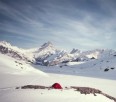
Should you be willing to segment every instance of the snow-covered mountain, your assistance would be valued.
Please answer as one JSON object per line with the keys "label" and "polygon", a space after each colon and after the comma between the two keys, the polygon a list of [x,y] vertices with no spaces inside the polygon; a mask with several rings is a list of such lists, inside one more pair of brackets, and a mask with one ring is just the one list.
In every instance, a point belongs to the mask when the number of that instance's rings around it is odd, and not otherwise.
{"label": "snow-covered mountain", "polygon": [[[95,50],[82,52],[76,49],[74,49],[69,53],[63,50],[60,50],[56,48],[55,47],[51,42],[48,42],[44,44],[39,48],[26,49],[22,49],[14,46],[8,43],[3,41],[4,42],[0,42],[0,83],[1,81],[0,88],[0,98],[1,102],[32,102],[32,101],[36,102],[40,101],[41,102],[51,102],[58,101],[63,102],[65,101],[74,102],[78,100],[80,102],[114,102],[116,101],[115,95],[116,95],[116,62],[116,52],[113,50],[103,50],[105,49],[99,50]],[[27,87],[28,85],[39,86],[44,86],[48,87],[48,89],[22,89],[21,87],[26,85]],[[63,89],[57,90],[49,88],[51,87],[56,82],[60,83]],[[90,89],[94,89],[101,90],[100,93],[96,93]],[[71,86],[76,87],[78,88],[76,89],[72,89]],[[81,90],[80,92],[77,90]],[[45,66],[40,66],[43,65]],[[84,95],[83,93],[84,90]]]}
{"label": "snow-covered mountain", "polygon": [[[68,63],[74,63],[74,62],[78,63],[82,62],[84,64],[82,65],[81,63],[81,67],[84,66],[88,67],[92,67],[92,65],[97,66],[95,67],[99,66],[101,68],[104,64],[104,68],[111,67],[115,67],[115,62],[114,64],[110,64],[115,61],[116,56],[116,52],[115,50],[103,49],[98,49],[89,51],[85,51],[83,52],[77,49],[73,49],[71,52],[67,52],[64,50],[60,50],[55,47],[51,42],[44,43],[43,45],[38,48],[26,49],[22,49],[15,46],[13,46],[9,43],[4,41],[1,41],[0,44],[0,53],[5,54],[14,58],[28,62],[30,62],[39,65],[49,66],[60,65],[60,66],[67,65],[71,65]],[[106,63],[107,61],[107,65]]]}
{"label": "snow-covered mountain", "polygon": [[[63,72],[62,76],[61,74],[52,74],[55,72],[52,72],[52,68],[48,69],[48,67],[44,67],[48,70],[51,70],[51,73],[42,72],[40,69],[37,69],[33,67],[21,60],[17,60],[13,58],[3,54],[0,54],[0,83],[1,81],[0,88],[0,101],[3,102],[33,102],[31,101],[38,102],[65,102],[63,101],[72,102],[76,102],[77,100],[80,102],[105,102],[116,102],[116,97],[115,99],[116,91],[116,81],[114,80],[105,79],[88,77],[80,76],[69,75],[65,75],[65,71],[69,69],[67,68],[68,69],[61,71]],[[56,82],[60,83],[63,89],[54,89],[50,88],[55,82]],[[37,88],[37,87],[34,89],[31,87],[27,89],[22,88],[22,86],[29,86],[27,85],[35,86],[39,86],[40,88]],[[41,88],[43,86],[47,87],[49,88]],[[73,89],[72,87],[77,87],[77,89]],[[54,69],[57,69],[57,66],[55,66]],[[44,66],[40,66],[39,68],[43,67]],[[96,91],[96,92],[94,91],[95,89]]]}
{"label": "snow-covered mountain", "polygon": [[72,56],[65,51],[56,49],[54,45],[50,42],[44,43],[40,48],[26,49],[22,49],[15,46],[11,46],[11,44],[7,42],[3,41],[1,41],[0,44],[0,52],[3,54],[7,54],[9,56],[13,57],[17,59],[22,60],[29,62],[36,63],[34,64],[47,65],[55,65],[60,63],[64,61],[72,59]]}
{"label": "snow-covered mountain", "polygon": [[26,50],[19,48],[15,46],[13,46],[9,43],[5,41],[1,41],[0,44],[0,53],[4,54],[8,54],[7,55],[17,59],[20,60],[24,60],[28,62],[33,62],[34,60],[34,58],[28,54],[31,54]]}

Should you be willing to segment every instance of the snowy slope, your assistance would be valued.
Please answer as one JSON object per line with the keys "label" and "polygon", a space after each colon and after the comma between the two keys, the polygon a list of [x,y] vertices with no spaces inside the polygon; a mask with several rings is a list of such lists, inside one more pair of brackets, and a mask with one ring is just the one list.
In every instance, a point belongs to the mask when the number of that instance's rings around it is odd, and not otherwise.
{"label": "snowy slope", "polygon": [[[11,45],[11,44],[4,41],[0,42],[0,51],[1,53],[12,57],[20,61],[25,61],[26,63],[31,62],[32,66],[37,65],[37,66],[34,67],[40,67],[40,69],[46,71],[46,72],[50,72],[52,71],[56,73],[61,73],[78,75],[85,76],[96,77],[112,79],[116,79],[116,52],[115,50],[103,49],[98,49],[89,51],[85,51],[83,52],[77,49],[73,49],[70,53],[63,50],[60,50],[55,47],[51,42],[44,43],[41,47],[37,48],[27,49],[22,49]],[[54,67],[48,67],[46,68],[50,68],[49,70],[38,65],[48,66],[52,66]],[[55,67],[55,66],[57,66],[59,67]],[[65,69],[65,73],[64,71]]]}
{"label": "snowy slope", "polygon": [[23,75],[28,74],[35,73],[36,74],[47,75],[41,71],[38,70],[34,68],[28,64],[27,65],[24,61],[20,61],[5,55],[1,54],[0,55],[0,72],[3,73],[8,74],[6,73],[13,74],[21,75],[25,74]]}
{"label": "snowy slope", "polygon": [[[63,86],[63,89],[66,86],[78,86],[91,87],[99,89],[108,94],[114,97],[115,97],[116,93],[116,82],[115,80],[101,79],[85,77],[77,76],[66,75],[52,74],[47,74],[43,72],[32,67],[24,62],[15,59],[2,54],[0,54],[0,83],[1,81],[0,88],[0,101],[3,102],[45,102],[63,102],[65,101],[70,102],[74,102],[78,100],[80,102],[94,102],[92,101],[99,102],[114,102],[114,101],[100,94],[97,94],[97,96],[95,96],[92,94],[85,95],[71,89],[69,90],[59,90],[51,89],[53,90],[41,89],[37,90],[31,89],[14,89],[18,86],[27,85],[31,84],[32,85],[40,85],[51,86],[53,83],[58,82]],[[109,87],[110,85],[110,89]]]}
{"label": "snowy slope", "polygon": [[55,47],[51,42],[44,43],[41,47],[37,48],[27,49],[22,49],[15,46],[13,46],[9,43],[4,41],[1,41],[0,44],[0,53],[5,54],[6,54],[17,59],[23,60],[28,62],[32,62],[32,63],[41,65],[50,66],[58,65],[62,63],[73,62],[88,62],[92,60],[97,59],[104,58],[104,60],[107,56],[107,58],[113,55],[115,56],[116,55],[116,51],[112,50],[104,49],[98,49],[89,51],[85,51],[83,52],[77,49],[73,49],[70,53],[63,50],[60,50]]}
{"label": "snowy slope", "polygon": [[[56,90],[49,90],[51,91],[47,90],[7,90],[1,93],[3,94],[5,94],[1,97],[0,98],[2,102],[60,102],[58,101],[62,102],[66,101],[67,102],[74,102],[78,100],[80,102],[95,102],[93,101],[98,102],[114,102],[114,101],[107,98],[101,95],[97,95],[96,97],[93,95],[92,94],[88,95],[81,95],[80,93],[76,92],[75,92],[72,90],[66,90],[62,91]],[[7,92],[7,95],[4,95],[6,94]]]}
{"label": "snowy slope", "polygon": [[112,55],[105,58],[104,56],[104,58],[94,59],[90,61],[74,62],[70,62],[63,64],[62,64],[59,66],[50,66],[46,67],[42,66],[42,67],[35,65],[34,67],[41,69],[43,71],[50,73],[52,72],[60,74],[77,75],[91,77],[102,78],[107,79],[111,79],[116,80],[116,56]]}
{"label": "snowy slope", "polygon": [[[33,54],[29,54],[31,53],[27,51],[27,50],[19,48],[15,46],[13,46],[9,43],[5,41],[0,41],[0,53],[5,54],[14,58],[18,59],[19,60],[23,60],[31,62],[35,61],[34,60],[34,59],[32,55]],[[30,56],[29,57],[29,55],[30,55]]]}

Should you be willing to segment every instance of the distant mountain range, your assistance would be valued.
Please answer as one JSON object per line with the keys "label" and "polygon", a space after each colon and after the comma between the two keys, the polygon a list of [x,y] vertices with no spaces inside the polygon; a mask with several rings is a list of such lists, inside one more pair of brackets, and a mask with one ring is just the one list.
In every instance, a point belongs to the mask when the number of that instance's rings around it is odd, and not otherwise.
{"label": "distant mountain range", "polygon": [[100,60],[99,64],[100,63],[101,63],[106,60],[107,61],[109,62],[111,59],[111,61],[116,58],[116,52],[115,50],[103,49],[98,49],[89,51],[85,51],[83,52],[77,49],[72,49],[72,51],[71,52],[67,52],[64,50],[57,49],[51,42],[44,43],[43,45],[38,48],[26,49],[19,48],[15,46],[13,46],[9,43],[5,41],[1,41],[0,44],[0,53],[5,54],[12,57],[17,59],[19,60],[23,60],[30,63],[41,65],[48,66],[61,65],[65,65],[70,62],[89,62],[89,64],[92,60],[92,62]]}

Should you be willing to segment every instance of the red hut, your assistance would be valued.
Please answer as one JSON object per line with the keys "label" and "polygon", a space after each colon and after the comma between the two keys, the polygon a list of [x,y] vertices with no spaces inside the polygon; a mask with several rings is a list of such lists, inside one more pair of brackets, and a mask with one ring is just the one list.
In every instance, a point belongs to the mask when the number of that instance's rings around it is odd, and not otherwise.
{"label": "red hut", "polygon": [[52,88],[57,89],[63,89],[59,83],[54,83],[52,86]]}

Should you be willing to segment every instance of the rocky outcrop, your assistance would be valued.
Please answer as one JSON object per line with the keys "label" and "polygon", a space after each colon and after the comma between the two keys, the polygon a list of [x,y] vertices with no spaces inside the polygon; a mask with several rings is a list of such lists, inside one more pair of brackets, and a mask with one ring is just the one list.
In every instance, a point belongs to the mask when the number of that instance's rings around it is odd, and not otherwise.
{"label": "rocky outcrop", "polygon": [[[86,94],[84,95],[90,94],[94,94],[92,95],[97,96],[97,94],[100,94],[112,100],[114,100],[114,102],[116,102],[116,98],[113,97],[107,94],[102,92],[101,90],[93,88],[87,87],[71,86],[68,88],[69,87],[62,88],[63,91],[63,89],[67,90],[71,89],[75,89],[75,91],[78,91],[82,94]],[[51,86],[47,86],[37,85],[26,85],[24,86],[14,88],[17,89],[55,89]]]}

